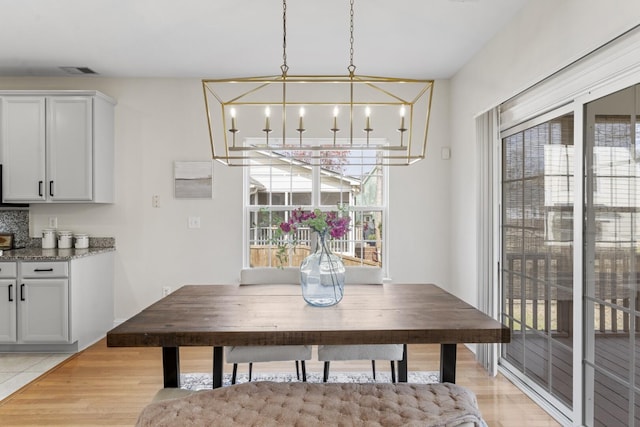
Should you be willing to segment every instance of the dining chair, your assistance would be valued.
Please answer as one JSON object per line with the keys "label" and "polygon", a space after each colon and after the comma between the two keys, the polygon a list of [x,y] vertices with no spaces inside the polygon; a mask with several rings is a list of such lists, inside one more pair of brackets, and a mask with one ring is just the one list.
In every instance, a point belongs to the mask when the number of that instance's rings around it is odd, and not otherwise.
{"label": "dining chair", "polygon": [[[284,346],[233,346],[225,347],[225,359],[227,363],[233,363],[232,384],[236,383],[238,363],[249,363],[249,382],[252,378],[252,367],[254,362],[295,361],[297,379],[300,380],[300,373],[299,360],[302,368],[302,380],[306,382],[306,370],[305,361],[311,359],[312,347],[305,345],[288,345]],[[300,269],[296,267],[274,268],[257,268],[241,269],[240,286],[264,284],[300,284]]]}
{"label": "dining chair", "polygon": [[[389,360],[391,368],[391,378],[393,383],[396,383],[395,366],[395,361],[403,360],[404,350],[403,344],[369,344],[367,345],[322,345],[318,346],[318,360],[324,362],[323,382],[327,382],[329,374],[330,362],[334,361],[357,360],[371,360],[372,366],[373,379],[375,380],[376,376],[375,363],[376,360]],[[381,268],[375,267],[353,266],[345,266],[345,286],[352,285],[383,285],[383,272]],[[344,293],[348,292],[347,288]]]}

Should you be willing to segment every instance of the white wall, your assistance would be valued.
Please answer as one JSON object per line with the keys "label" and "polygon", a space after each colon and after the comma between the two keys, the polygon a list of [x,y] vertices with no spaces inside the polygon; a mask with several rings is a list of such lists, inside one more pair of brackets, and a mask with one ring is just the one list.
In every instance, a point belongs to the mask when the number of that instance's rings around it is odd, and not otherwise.
{"label": "white wall", "polygon": [[452,146],[451,193],[451,278],[450,290],[472,304],[476,304],[477,280],[477,230],[475,217],[477,200],[476,187],[477,161],[474,120],[475,116],[502,102],[615,37],[640,23],[640,2],[628,0],[537,0],[529,2],[510,24],[493,39],[451,80],[451,142]]}
{"label": "white wall", "polygon": [[447,131],[449,124],[449,82],[438,80],[434,86],[433,110],[431,114],[426,158],[412,166],[391,168],[389,199],[391,225],[389,231],[390,275],[395,283],[411,282],[434,283],[447,288],[450,284],[449,273],[450,229],[451,217],[449,209],[451,196],[450,178],[451,160],[442,160],[440,156],[441,148],[450,146],[450,140]]}
{"label": "white wall", "polygon": [[[33,78],[0,78],[0,89],[93,89],[101,91],[119,101],[115,111],[115,148],[116,202],[111,205],[68,205],[32,204],[30,210],[30,235],[35,236],[47,226],[50,215],[58,217],[58,228],[88,233],[93,236],[112,236],[116,238],[115,299],[115,317],[120,320],[128,318],[159,298],[164,285],[174,289],[184,284],[203,283],[236,283],[242,263],[242,170],[214,163],[214,199],[189,201],[173,199],[173,162],[177,160],[205,160],[211,157],[200,81],[195,79],[109,79],[89,77],[51,79]],[[429,158],[411,167],[391,168],[390,197],[390,273],[394,282],[431,282],[448,285],[448,202],[449,186],[448,173],[450,162],[439,159],[440,146],[448,145],[448,82],[436,82],[429,140]],[[201,229],[187,229],[188,216],[201,216]],[[160,195],[160,208],[152,208],[153,194]]]}

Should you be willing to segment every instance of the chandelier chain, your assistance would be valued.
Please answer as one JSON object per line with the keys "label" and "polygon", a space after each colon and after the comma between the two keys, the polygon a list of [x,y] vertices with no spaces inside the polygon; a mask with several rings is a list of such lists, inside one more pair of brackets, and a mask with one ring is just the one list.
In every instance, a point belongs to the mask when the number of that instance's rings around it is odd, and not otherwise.
{"label": "chandelier chain", "polygon": [[283,57],[283,63],[281,67],[282,75],[285,77],[289,68],[287,64],[287,56],[286,52],[287,44],[287,36],[286,15],[287,5],[286,0],[283,0],[283,54],[282,59]]}
{"label": "chandelier chain", "polygon": [[353,62],[354,52],[354,0],[350,0],[350,64],[348,70],[352,77],[356,68]]}

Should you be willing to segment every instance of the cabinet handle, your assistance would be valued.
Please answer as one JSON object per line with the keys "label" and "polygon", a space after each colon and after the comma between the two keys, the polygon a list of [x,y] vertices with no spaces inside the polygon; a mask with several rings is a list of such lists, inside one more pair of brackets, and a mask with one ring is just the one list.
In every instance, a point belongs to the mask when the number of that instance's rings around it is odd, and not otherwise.
{"label": "cabinet handle", "polygon": [[14,301],[13,296],[12,287],[13,289],[13,284],[10,284],[8,287],[8,300],[9,302],[13,302]]}
{"label": "cabinet handle", "polygon": [[42,269],[37,268],[33,270],[35,271],[33,272],[52,272],[53,270],[53,268],[45,268],[47,269],[41,268]]}
{"label": "cabinet handle", "polygon": [[43,195],[42,191],[43,181],[39,181],[38,186],[38,191],[39,197],[42,197]]}
{"label": "cabinet handle", "polygon": [[54,196],[53,189],[53,185],[54,181],[52,179],[49,184],[49,194],[52,198]]}
{"label": "cabinet handle", "polygon": [[21,284],[20,291],[20,299],[21,301],[25,301],[24,293],[24,289],[25,285],[23,284]]}

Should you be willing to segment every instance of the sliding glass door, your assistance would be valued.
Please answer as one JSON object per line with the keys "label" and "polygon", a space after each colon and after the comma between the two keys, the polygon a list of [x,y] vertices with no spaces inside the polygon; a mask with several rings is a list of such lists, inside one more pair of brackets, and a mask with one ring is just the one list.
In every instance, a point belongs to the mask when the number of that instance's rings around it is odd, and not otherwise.
{"label": "sliding glass door", "polygon": [[505,131],[501,135],[502,168],[501,179],[501,318],[512,329],[512,342],[502,346],[501,361],[504,369],[556,410],[579,425],[611,427],[640,425],[640,119],[640,84],[594,100],[578,102]]}
{"label": "sliding glass door", "polygon": [[573,301],[572,277],[573,273],[573,134],[574,122],[572,112],[563,115],[531,122],[510,131],[502,140],[502,258],[501,262],[502,320],[512,329],[512,343],[503,346],[502,356],[522,378],[531,382],[535,387],[568,407],[572,406],[573,347],[572,343],[573,327],[572,323]]}
{"label": "sliding glass door", "polygon": [[640,273],[640,127],[637,118],[639,108],[638,85],[588,103],[585,112],[585,227],[584,248],[585,348],[584,360],[585,386],[585,416],[587,425],[614,427],[621,426],[640,425],[640,358],[638,288]]}

